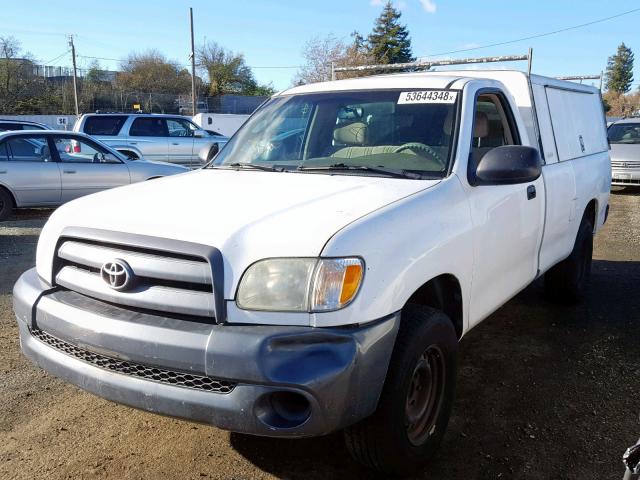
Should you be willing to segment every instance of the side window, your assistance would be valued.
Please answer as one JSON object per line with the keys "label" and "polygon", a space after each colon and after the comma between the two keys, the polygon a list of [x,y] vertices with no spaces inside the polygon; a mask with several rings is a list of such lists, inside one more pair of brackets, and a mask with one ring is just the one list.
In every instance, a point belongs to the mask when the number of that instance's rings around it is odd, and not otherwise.
{"label": "side window", "polygon": [[7,139],[6,144],[9,156],[9,161],[34,162],[51,162],[52,158],[48,143],[47,138],[43,136],[20,136]]}
{"label": "side window", "polygon": [[499,146],[516,144],[516,138],[512,131],[509,119],[512,118],[506,111],[509,107],[505,101],[501,101],[500,96],[493,94],[479,95],[476,103],[472,144],[472,157],[476,164],[490,150]]}
{"label": "side window", "polygon": [[163,137],[168,136],[167,131],[167,127],[164,118],[142,117],[135,119],[130,129],[130,136],[140,136]]}
{"label": "side window", "polygon": [[89,142],[84,138],[67,136],[54,136],[54,142],[61,162],[66,163],[122,163],[114,155],[96,144]]}
{"label": "side window", "polygon": [[10,131],[21,130],[23,129],[21,124],[9,123],[0,123],[0,131]]}
{"label": "side window", "polygon": [[83,129],[84,133],[91,135],[114,136],[118,135],[127,118],[126,116],[104,115],[97,115],[86,118]]}
{"label": "side window", "polygon": [[194,125],[187,121],[180,119],[166,119],[167,124],[168,134],[171,137],[193,137],[194,131],[196,128]]}

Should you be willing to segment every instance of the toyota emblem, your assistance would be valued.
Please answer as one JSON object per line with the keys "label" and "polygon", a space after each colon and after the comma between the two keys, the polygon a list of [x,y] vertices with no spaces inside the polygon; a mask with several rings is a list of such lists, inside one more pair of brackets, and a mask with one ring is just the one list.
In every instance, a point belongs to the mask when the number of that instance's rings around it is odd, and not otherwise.
{"label": "toyota emblem", "polygon": [[108,284],[110,288],[120,291],[124,291],[132,287],[135,279],[134,273],[128,263],[120,259],[114,259],[114,260],[104,263],[100,270],[102,279]]}

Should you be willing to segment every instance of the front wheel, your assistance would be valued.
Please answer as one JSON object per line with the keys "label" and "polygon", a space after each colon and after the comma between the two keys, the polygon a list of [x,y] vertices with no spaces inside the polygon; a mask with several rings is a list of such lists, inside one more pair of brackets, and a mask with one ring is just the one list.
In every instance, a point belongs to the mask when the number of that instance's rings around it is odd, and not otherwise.
{"label": "front wheel", "polygon": [[441,312],[431,308],[417,305],[408,305],[403,309],[400,328],[377,409],[372,416],[345,430],[345,439],[347,447],[354,459],[365,466],[388,475],[407,475],[424,466],[439,446],[447,425],[454,396],[457,351],[458,343],[456,333],[449,318]]}

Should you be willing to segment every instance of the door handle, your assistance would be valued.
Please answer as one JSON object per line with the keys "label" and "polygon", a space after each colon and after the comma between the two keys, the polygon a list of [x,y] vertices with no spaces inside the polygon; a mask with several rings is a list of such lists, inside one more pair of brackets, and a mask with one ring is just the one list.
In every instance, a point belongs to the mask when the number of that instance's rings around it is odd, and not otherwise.
{"label": "door handle", "polygon": [[529,185],[527,188],[527,199],[530,200],[536,198],[536,189],[534,185]]}
{"label": "door handle", "polygon": [[131,142],[130,140],[129,145],[137,145],[137,142]]}
{"label": "door handle", "polygon": [[2,170],[1,172],[0,170],[0,174],[5,174],[8,172],[6,170]]}
{"label": "door handle", "polygon": [[174,142],[173,141],[172,145],[176,146],[180,144],[176,142]]}
{"label": "door handle", "polygon": [[77,172],[74,170],[64,170],[63,173],[68,174],[74,174]]}

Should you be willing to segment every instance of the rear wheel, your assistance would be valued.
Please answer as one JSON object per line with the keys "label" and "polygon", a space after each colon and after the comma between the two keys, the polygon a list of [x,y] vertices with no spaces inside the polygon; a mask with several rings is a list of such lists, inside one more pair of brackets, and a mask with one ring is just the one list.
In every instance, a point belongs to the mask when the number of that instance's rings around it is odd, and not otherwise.
{"label": "rear wheel", "polygon": [[591,221],[585,214],[580,225],[573,250],[567,258],[550,269],[545,275],[545,292],[551,300],[563,302],[577,302],[583,297],[590,281],[593,247],[593,226]]}
{"label": "rear wheel", "polygon": [[8,218],[12,212],[14,205],[13,198],[6,189],[0,187],[0,221],[4,220]]}
{"label": "rear wheel", "polygon": [[424,466],[439,446],[447,425],[454,396],[457,351],[458,341],[453,325],[446,315],[434,309],[417,305],[407,305],[403,311],[400,329],[377,410],[372,416],[345,430],[346,445],[352,456],[363,465],[388,475],[406,475]]}

